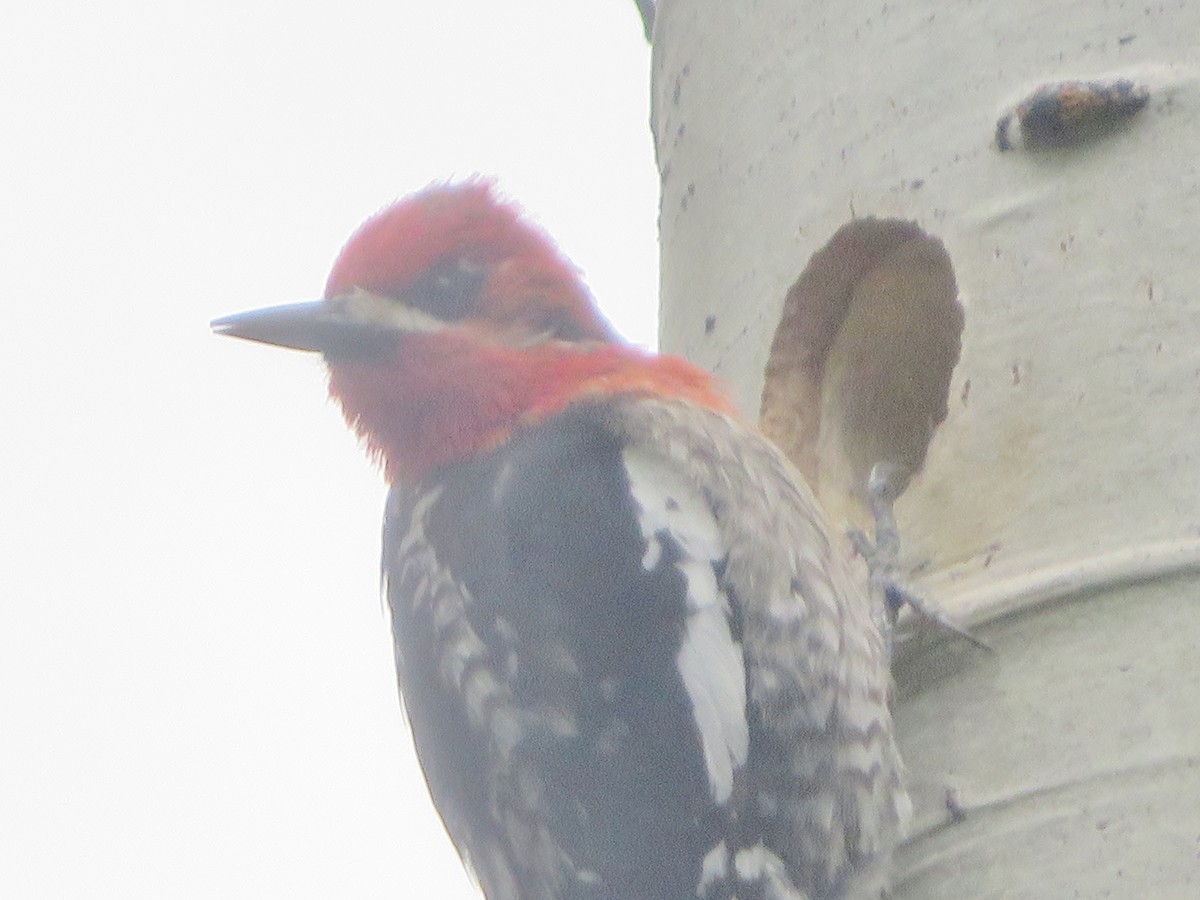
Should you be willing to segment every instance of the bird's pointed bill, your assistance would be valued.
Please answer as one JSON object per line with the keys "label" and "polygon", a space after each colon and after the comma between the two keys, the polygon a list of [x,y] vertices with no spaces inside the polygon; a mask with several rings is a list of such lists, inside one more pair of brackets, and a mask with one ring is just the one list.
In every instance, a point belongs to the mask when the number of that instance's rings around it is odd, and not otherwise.
{"label": "bird's pointed bill", "polygon": [[427,314],[387,298],[356,290],[349,294],[329,300],[296,303],[253,310],[212,320],[211,327],[216,333],[273,345],[336,356],[370,354],[393,345],[404,333],[437,331],[443,325]]}
{"label": "bird's pointed bill", "polygon": [[227,316],[213,320],[211,326],[215,333],[289,348],[318,352],[326,350],[333,341],[342,342],[350,324],[345,316],[324,300],[264,308]]}

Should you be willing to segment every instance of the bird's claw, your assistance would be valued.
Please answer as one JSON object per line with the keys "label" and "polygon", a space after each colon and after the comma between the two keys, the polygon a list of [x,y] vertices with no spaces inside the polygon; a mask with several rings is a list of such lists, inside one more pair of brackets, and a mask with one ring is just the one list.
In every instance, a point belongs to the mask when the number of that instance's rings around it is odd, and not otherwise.
{"label": "bird's claw", "polygon": [[894,624],[900,610],[905,606],[909,607],[917,617],[939,629],[953,634],[980,649],[991,652],[993,648],[988,644],[975,636],[964,626],[958,623],[945,612],[899,584],[894,583],[886,589],[885,596],[889,620]]}
{"label": "bird's claw", "polygon": [[991,651],[991,647],[971,633],[946,613],[906,587],[899,571],[899,535],[893,509],[896,493],[894,489],[898,467],[890,463],[878,463],[872,468],[868,481],[867,492],[875,525],[874,541],[856,527],[848,528],[847,535],[855,550],[867,563],[874,606],[882,620],[881,624],[890,656],[893,644],[893,632],[901,609],[907,605],[918,618],[967,641],[978,648]]}

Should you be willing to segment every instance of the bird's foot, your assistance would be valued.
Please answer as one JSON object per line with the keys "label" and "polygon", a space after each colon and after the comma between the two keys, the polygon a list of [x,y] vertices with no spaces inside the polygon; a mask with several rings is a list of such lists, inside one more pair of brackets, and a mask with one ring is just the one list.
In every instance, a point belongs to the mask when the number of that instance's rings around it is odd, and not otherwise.
{"label": "bird's foot", "polygon": [[947,614],[907,587],[899,566],[900,541],[893,508],[897,493],[899,468],[892,463],[881,462],[873,466],[866,489],[875,526],[875,536],[873,541],[860,529],[851,526],[847,533],[855,550],[865,561],[868,568],[873,606],[890,654],[893,646],[893,633],[900,611],[906,606],[920,619],[969,642],[980,649],[991,650],[990,646],[976,637]]}

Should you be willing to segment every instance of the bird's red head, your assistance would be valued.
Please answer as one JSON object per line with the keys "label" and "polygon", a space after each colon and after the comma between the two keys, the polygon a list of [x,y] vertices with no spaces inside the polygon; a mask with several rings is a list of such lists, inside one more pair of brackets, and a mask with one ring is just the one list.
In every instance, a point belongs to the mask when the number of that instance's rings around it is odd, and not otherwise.
{"label": "bird's red head", "polygon": [[483,318],[491,323],[536,335],[547,334],[565,340],[611,340],[615,336],[598,312],[578,273],[543,232],[524,219],[516,205],[499,200],[491,183],[477,180],[453,185],[438,185],[388,206],[358,228],[339,255],[327,280],[325,298],[337,298],[357,289],[402,301],[447,322]]}
{"label": "bird's red head", "polygon": [[472,181],[461,184],[434,186],[385,208],[355,231],[333,266],[322,302],[266,309],[216,321],[213,327],[226,334],[324,353],[330,369],[330,390],[351,425],[382,461],[389,480],[415,481],[436,467],[497,447],[513,432],[581,401],[615,395],[644,394],[684,398],[727,411],[729,405],[708,374],[677,358],[652,356],[623,344],[600,314],[574,268],[540,230],[525,220],[515,206],[499,199],[489,182]]}

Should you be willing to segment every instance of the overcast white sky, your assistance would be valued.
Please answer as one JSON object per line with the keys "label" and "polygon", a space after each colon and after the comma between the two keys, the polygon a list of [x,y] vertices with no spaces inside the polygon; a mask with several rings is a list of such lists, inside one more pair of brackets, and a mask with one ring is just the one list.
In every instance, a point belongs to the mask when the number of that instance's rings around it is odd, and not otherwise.
{"label": "overcast white sky", "polygon": [[385,203],[440,178],[490,173],[561,241],[624,334],[650,345],[655,331],[657,181],[648,126],[648,52],[632,0],[280,3],[46,3],[8,12],[0,43],[0,254],[4,291],[0,575],[0,894],[9,897],[474,897],[428,801],[397,706],[389,638],[378,594],[378,541],[384,487],[325,397],[323,369],[312,357],[211,337],[207,321],[232,311],[319,296],[330,262],[358,222]]}

